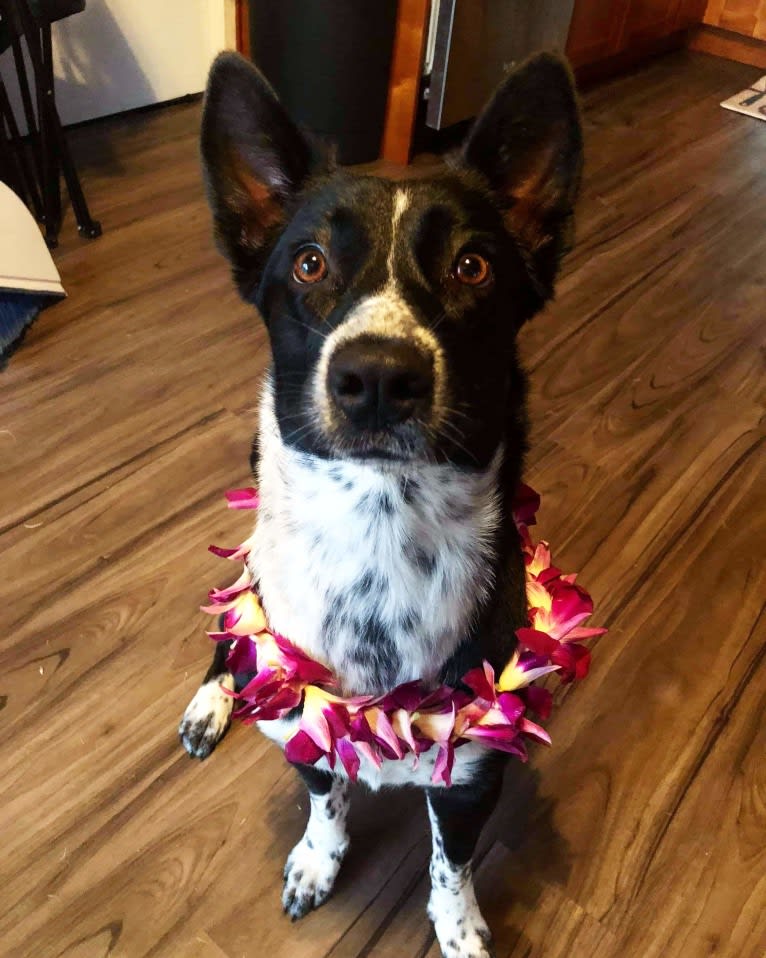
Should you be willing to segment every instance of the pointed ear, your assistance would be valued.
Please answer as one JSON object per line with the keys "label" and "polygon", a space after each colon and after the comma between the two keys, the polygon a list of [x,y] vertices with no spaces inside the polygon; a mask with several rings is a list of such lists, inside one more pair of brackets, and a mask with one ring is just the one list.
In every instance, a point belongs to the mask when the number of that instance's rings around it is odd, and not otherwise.
{"label": "pointed ear", "polygon": [[572,76],[567,63],[562,57],[546,53],[535,56],[510,73],[477,120],[462,149],[461,164],[481,172],[499,201],[508,230],[513,234],[527,260],[532,277],[544,301],[550,297],[560,258],[571,239],[573,208],[578,191],[582,165],[582,135],[578,105]]}
{"label": "pointed ear", "polygon": [[222,53],[215,59],[209,75],[202,120],[201,148],[208,198],[213,214],[217,239],[220,247],[231,263],[235,278],[244,295],[259,277],[269,246],[285,222],[286,205],[310,175],[324,165],[324,158],[308,141],[290,119],[263,75],[246,59],[236,53]]}

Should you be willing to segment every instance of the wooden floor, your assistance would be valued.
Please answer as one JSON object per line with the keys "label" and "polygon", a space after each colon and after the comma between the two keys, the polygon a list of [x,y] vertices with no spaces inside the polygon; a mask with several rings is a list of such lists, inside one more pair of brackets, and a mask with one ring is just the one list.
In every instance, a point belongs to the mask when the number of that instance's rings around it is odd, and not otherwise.
{"label": "wooden floor", "polygon": [[[3,958],[251,958],[437,958],[425,911],[428,845],[425,815],[418,794],[360,795],[351,816],[352,849],[330,904],[293,926],[279,909],[280,865],[304,826],[306,799],[278,751],[250,729],[236,728],[208,763],[193,763],[177,745],[175,728],[210,653],[198,605],[210,584],[227,576],[206,545],[241,541],[243,518],[222,508],[221,491],[244,482],[258,378],[266,359],[265,333],[232,292],[224,265],[212,248],[197,166],[197,103],[77,131],[89,198],[106,231],[95,244],[77,240],[70,220],[57,260],[70,300],[44,313],[0,380],[0,949]],[[766,124],[720,110],[718,102],[746,86],[759,71],[688,53],[664,59],[586,96],[588,163],[577,248],[568,262],[557,303],[523,333],[523,350],[533,377],[534,444],[527,477],[544,495],[540,530],[554,541],[562,567],[580,570],[611,633],[595,645],[592,675],[562,700],[551,724],[555,747],[509,775],[504,800],[481,844],[476,887],[503,958],[763,958],[766,953],[766,690],[764,436],[766,292]]]}

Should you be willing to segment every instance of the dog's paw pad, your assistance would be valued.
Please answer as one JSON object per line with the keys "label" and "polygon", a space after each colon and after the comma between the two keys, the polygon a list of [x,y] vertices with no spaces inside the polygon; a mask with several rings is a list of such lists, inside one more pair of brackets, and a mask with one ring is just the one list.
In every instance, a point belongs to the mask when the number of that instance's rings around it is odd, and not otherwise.
{"label": "dog's paw pad", "polygon": [[179,739],[190,756],[203,759],[208,757],[225,734],[230,724],[234,700],[223,688],[233,689],[233,678],[229,675],[224,675],[202,685],[188,705],[178,729]]}
{"label": "dog's paw pad", "polygon": [[304,838],[295,847],[288,858],[284,871],[284,886],[282,896],[282,904],[285,912],[294,922],[326,902],[330,897],[346,847],[337,848],[331,852],[319,850]]}
{"label": "dog's paw pad", "polygon": [[[442,951],[443,958],[494,958],[491,933],[474,900],[464,903],[456,901],[449,903],[453,907],[445,908],[446,902],[442,900],[435,901],[433,895],[428,908],[429,916],[434,924],[435,931]],[[465,909],[459,906],[463,904],[469,905]]]}

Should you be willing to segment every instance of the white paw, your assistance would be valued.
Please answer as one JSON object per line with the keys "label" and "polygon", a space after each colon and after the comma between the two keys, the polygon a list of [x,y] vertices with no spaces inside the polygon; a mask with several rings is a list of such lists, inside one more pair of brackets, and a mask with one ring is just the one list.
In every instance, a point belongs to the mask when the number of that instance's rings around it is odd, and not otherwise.
{"label": "white paw", "polygon": [[200,686],[187,708],[179,727],[178,732],[182,745],[191,756],[201,759],[207,758],[224,735],[229,726],[235,700],[222,689],[226,688],[232,690],[234,686],[233,676],[225,674]]}
{"label": "white paw", "polygon": [[461,892],[456,893],[451,890],[439,888],[432,891],[428,906],[428,914],[434,924],[435,930],[444,958],[492,958],[493,954],[491,933],[479,910],[475,897],[472,884],[468,884]]}
{"label": "white paw", "polygon": [[347,841],[332,848],[321,848],[315,845],[310,838],[304,836],[288,856],[284,871],[285,882],[282,895],[283,910],[295,921],[326,902],[330,895],[348,845]]}

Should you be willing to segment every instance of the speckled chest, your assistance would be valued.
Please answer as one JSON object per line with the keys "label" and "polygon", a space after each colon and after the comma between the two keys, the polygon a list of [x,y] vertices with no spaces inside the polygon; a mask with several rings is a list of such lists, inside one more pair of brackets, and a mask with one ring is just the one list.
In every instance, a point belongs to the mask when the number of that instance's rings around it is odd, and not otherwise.
{"label": "speckled chest", "polygon": [[283,444],[274,420],[268,388],[262,404],[259,480],[261,504],[250,560],[271,627],[334,670],[347,694],[381,693],[400,683],[417,679],[433,681],[466,634],[491,585],[498,512],[495,462],[485,471],[470,473],[445,465],[424,465],[405,471],[347,461],[341,462],[311,458]]}

